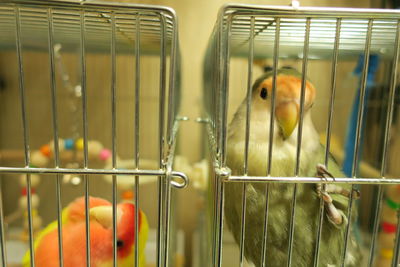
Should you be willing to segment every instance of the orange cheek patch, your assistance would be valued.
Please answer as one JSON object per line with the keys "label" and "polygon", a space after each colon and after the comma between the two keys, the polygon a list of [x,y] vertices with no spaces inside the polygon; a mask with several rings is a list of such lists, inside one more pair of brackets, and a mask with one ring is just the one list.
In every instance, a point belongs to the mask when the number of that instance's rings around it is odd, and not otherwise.
{"label": "orange cheek patch", "polygon": [[[301,78],[296,77],[291,75],[278,75],[276,81],[278,98],[285,99],[291,99],[295,98],[300,99],[301,93]],[[308,81],[306,81],[306,93],[305,98],[306,106],[314,102],[316,93],[315,87]],[[268,88],[269,94],[273,95],[272,94],[273,77],[270,77],[261,84],[258,89],[261,90],[261,88]]]}
{"label": "orange cheek patch", "polygon": [[[279,90],[279,94],[286,98],[296,98],[300,99],[301,95],[301,84],[302,80],[300,78],[288,75],[282,75],[278,77],[277,82],[277,86],[281,89]],[[315,98],[315,87],[308,81],[306,81],[306,85],[305,100],[306,105],[313,103]]]}

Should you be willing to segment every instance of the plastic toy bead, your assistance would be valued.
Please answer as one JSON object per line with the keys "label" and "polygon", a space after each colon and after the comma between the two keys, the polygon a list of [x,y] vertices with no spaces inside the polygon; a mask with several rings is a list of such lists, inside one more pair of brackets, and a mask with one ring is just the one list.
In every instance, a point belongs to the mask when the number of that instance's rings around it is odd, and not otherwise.
{"label": "plastic toy bead", "polygon": [[47,144],[45,145],[43,145],[40,149],[41,152],[44,156],[49,157],[50,157],[51,153],[51,150],[49,145]]}
{"label": "plastic toy bead", "polygon": [[387,222],[382,222],[382,228],[384,232],[389,233],[395,233],[397,228],[397,225]]}
{"label": "plastic toy bead", "polygon": [[82,138],[80,138],[76,140],[75,144],[75,148],[78,150],[83,150],[84,148],[84,142]]}
{"label": "plastic toy bead", "polygon": [[72,150],[74,147],[74,143],[73,139],[65,139],[64,144],[64,148],[67,150]]}
{"label": "plastic toy bead", "polygon": [[[21,190],[21,195],[26,196],[27,194],[27,188],[25,187],[24,186]],[[35,194],[35,189],[33,188],[31,188],[31,194]]]}
{"label": "plastic toy bead", "polygon": [[31,160],[34,165],[39,167],[43,167],[47,166],[49,158],[44,155],[43,155],[41,151],[33,151],[31,155]]}
{"label": "plastic toy bead", "polygon": [[111,157],[112,154],[110,150],[106,149],[104,149],[100,152],[99,157],[100,159],[104,161]]}
{"label": "plastic toy bead", "polygon": [[387,259],[391,259],[393,256],[393,250],[391,249],[381,249],[380,254],[383,257]]}
{"label": "plastic toy bead", "polygon": [[122,199],[127,200],[132,200],[134,196],[133,192],[130,190],[126,191],[125,190],[122,194]]}
{"label": "plastic toy bead", "polygon": [[400,203],[397,203],[389,198],[386,198],[386,203],[391,209],[395,210],[399,210],[400,208]]}

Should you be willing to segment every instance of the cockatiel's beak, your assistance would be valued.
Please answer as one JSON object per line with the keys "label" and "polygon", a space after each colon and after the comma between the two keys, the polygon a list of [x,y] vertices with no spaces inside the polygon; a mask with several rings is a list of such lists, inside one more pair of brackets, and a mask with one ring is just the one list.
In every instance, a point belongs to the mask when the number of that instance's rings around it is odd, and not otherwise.
{"label": "cockatiel's beak", "polygon": [[[112,210],[112,206],[98,206],[90,209],[89,214],[90,212],[90,218],[96,221],[100,224],[105,228],[108,229],[112,228],[113,221]],[[120,220],[123,211],[118,207],[117,208],[117,225]]]}
{"label": "cockatiel's beak", "polygon": [[[302,81],[300,77],[281,73],[277,78],[277,89],[275,113],[275,117],[279,127],[281,135],[284,140],[288,139],[292,134],[298,124],[300,116],[300,105]],[[315,87],[308,81],[306,81],[305,89],[304,110],[306,112],[310,109],[315,98]],[[270,78],[260,86],[263,87],[272,88],[272,78]]]}
{"label": "cockatiel's beak", "polygon": [[279,103],[278,104],[275,110],[275,113],[276,119],[281,130],[282,135],[283,139],[286,139],[291,136],[292,133],[296,127],[297,124],[299,120],[299,109],[300,111],[299,104],[294,100],[290,100]]}

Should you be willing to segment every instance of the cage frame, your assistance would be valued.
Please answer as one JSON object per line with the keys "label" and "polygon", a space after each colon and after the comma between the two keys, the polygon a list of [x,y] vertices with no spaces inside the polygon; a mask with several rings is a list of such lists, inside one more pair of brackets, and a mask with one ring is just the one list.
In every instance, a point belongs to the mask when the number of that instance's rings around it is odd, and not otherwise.
{"label": "cage frame", "polygon": [[[378,185],[377,204],[373,226],[372,243],[369,251],[368,266],[372,266],[374,259],[383,193],[382,185],[400,184],[400,179],[386,177],[386,165],[391,124],[393,117],[394,97],[396,88],[400,43],[400,12],[395,10],[350,8],[305,7],[289,6],[270,6],[239,4],[227,4],[220,8],[209,42],[204,67],[204,72],[215,65],[212,70],[211,85],[204,84],[205,96],[204,120],[208,139],[209,150],[213,173],[211,178],[212,212],[211,240],[212,244],[211,260],[212,266],[222,266],[222,258],[224,219],[224,200],[225,196],[224,187],[225,183],[243,183],[242,209],[241,218],[242,223],[239,246],[239,267],[244,265],[244,232],[246,220],[246,183],[266,183],[266,199],[264,219],[264,238],[262,252],[262,266],[265,266],[266,244],[266,229],[268,222],[268,200],[270,183],[285,183],[294,184],[289,235],[288,258],[286,266],[291,266],[291,258],[292,254],[297,184],[311,183],[328,184],[350,183],[353,189],[356,184]],[[329,113],[326,128],[325,166],[330,152],[330,143],[336,85],[336,75],[340,40],[341,23],[343,19],[361,19],[368,20],[368,24],[364,49],[364,61],[362,70],[360,92],[360,105],[358,110],[352,169],[352,177],[319,178],[315,177],[298,177],[299,172],[302,131],[302,124],[304,113],[305,87],[308,59],[311,19],[324,18],[334,19],[336,24],[333,46],[330,92]],[[255,17],[263,17],[274,18],[275,25],[272,64],[273,70],[270,123],[269,127],[272,134],[274,127],[274,113],[277,69],[279,57],[281,27],[280,22],[281,18],[300,18],[306,20],[303,48],[301,79],[302,83],[295,172],[293,177],[271,177],[271,166],[273,145],[268,145],[267,168],[265,176],[252,176],[247,174],[248,167],[249,131],[251,106],[250,101],[252,84],[253,60],[256,56],[254,50],[255,37],[260,33],[255,31]],[[390,75],[388,108],[386,118],[380,178],[364,177],[357,177],[357,168],[361,135],[361,125],[363,120],[364,98],[365,94],[373,25],[373,21],[380,19],[396,20],[396,32],[393,47],[393,55],[392,70]],[[232,175],[230,170],[226,163],[227,129],[228,125],[227,116],[228,111],[230,59],[235,56],[247,58],[246,121],[243,170],[243,175]],[[248,51],[241,55],[233,55],[230,42],[233,35],[232,27],[236,17],[247,16],[246,22],[249,29],[243,30],[247,36]],[[319,221],[314,258],[314,267],[318,266],[320,241],[324,209],[322,199],[320,203]],[[395,243],[393,249],[392,267],[396,266],[400,259],[400,214],[399,216]],[[346,230],[343,253],[341,257],[341,267],[345,264],[350,225],[350,220]],[[351,214],[353,198],[351,193],[347,214]],[[273,144],[273,134],[269,135],[269,144]]]}
{"label": "cage frame", "polygon": [[[0,5],[14,8],[16,33],[15,38],[15,44],[19,71],[18,75],[21,106],[25,167],[12,167],[0,166],[0,174],[26,174],[29,239],[30,265],[35,267],[32,213],[31,174],[54,174],[56,179],[57,214],[59,265],[63,267],[61,184],[61,174],[74,174],[83,175],[85,196],[86,248],[86,264],[91,267],[90,250],[89,195],[89,183],[88,174],[112,175],[113,241],[113,266],[117,266],[117,231],[116,227],[117,219],[116,211],[117,199],[117,175],[128,175],[135,176],[134,196],[135,212],[135,222],[139,221],[139,176],[158,176],[158,213],[157,236],[157,251],[156,260],[158,266],[167,266],[169,261],[171,206],[171,188],[185,188],[188,183],[188,177],[184,173],[173,170],[173,162],[179,121],[186,119],[177,115],[178,102],[175,98],[178,87],[176,75],[179,70],[179,53],[178,20],[176,13],[172,8],[163,6],[95,1],[75,1],[63,0],[59,1],[35,0],[4,0]],[[42,7],[47,9],[47,32],[48,40],[42,40],[48,47],[50,71],[50,78],[52,125],[54,144],[54,167],[38,168],[30,166],[30,159],[29,134],[24,83],[23,60],[21,42],[21,26],[20,9],[29,7]],[[58,128],[55,77],[55,68],[53,16],[54,9],[65,9],[77,11],[80,15],[80,47],[82,95],[83,145],[83,168],[60,168],[59,133]],[[111,27],[111,50],[110,54],[112,69],[111,77],[112,149],[112,169],[98,169],[88,168],[88,129],[86,83],[85,34],[86,12],[93,11],[100,13],[108,10],[112,16],[105,16]],[[160,71],[159,130],[159,144],[158,169],[147,169],[139,167],[139,117],[140,59],[142,54],[141,41],[141,16],[151,13],[159,19],[160,47]],[[117,29],[116,14],[136,14],[135,55],[137,55],[134,63],[136,75],[135,80],[135,141],[134,154],[136,165],[134,169],[118,169],[116,161],[116,34]],[[3,205],[0,205],[0,228],[1,266],[7,266]],[[134,265],[139,267],[138,246],[134,245]],[[138,226],[136,222],[134,231],[135,235],[135,244],[139,244]],[[169,72],[167,72],[167,56],[170,56]],[[2,196],[0,191],[0,200],[2,203]],[[167,83],[167,73],[170,78]],[[165,121],[166,110],[168,113]]]}

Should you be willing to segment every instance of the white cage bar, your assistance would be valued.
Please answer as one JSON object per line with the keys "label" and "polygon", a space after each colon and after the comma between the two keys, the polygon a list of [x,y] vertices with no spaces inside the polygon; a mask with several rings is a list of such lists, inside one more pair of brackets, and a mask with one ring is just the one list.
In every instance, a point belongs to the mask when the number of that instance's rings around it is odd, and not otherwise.
{"label": "white cage bar", "polygon": [[[157,240],[157,266],[169,266],[171,203],[171,187],[184,188],[188,182],[186,174],[172,170],[178,125],[179,89],[179,47],[177,18],[174,10],[167,7],[127,4],[93,1],[45,1],[11,0],[0,3],[0,48],[4,51],[15,51],[18,70],[18,76],[22,122],[25,165],[21,167],[0,165],[0,174],[26,174],[29,227],[30,260],[31,266],[35,266],[32,224],[32,211],[30,175],[35,174],[54,174],[56,178],[57,214],[59,249],[59,264],[63,267],[61,183],[61,176],[65,174],[78,174],[83,176],[85,197],[86,235],[86,256],[87,266],[91,265],[90,261],[89,186],[89,174],[112,175],[113,239],[113,265],[117,267],[117,231],[116,226],[117,176],[133,176],[135,184],[134,191],[134,204],[139,208],[139,179],[146,179],[151,176],[158,176],[158,192],[154,192],[158,209]],[[80,82],[82,90],[82,110],[81,116],[83,133],[83,168],[69,168],[61,166],[60,161],[58,108],[56,78],[56,61],[55,48],[56,42],[62,44],[64,49],[73,53],[78,50],[77,55],[80,59]],[[38,51],[47,55],[49,61],[51,100],[49,111],[52,116],[52,130],[54,142],[54,167],[32,167],[30,156],[32,151],[30,144],[29,124],[30,116],[26,106],[27,101],[24,64],[24,51]],[[112,164],[111,169],[89,168],[88,140],[88,97],[86,88],[87,80],[86,72],[87,68],[86,61],[89,53],[109,55],[111,69],[110,74],[111,138]],[[133,121],[134,127],[133,168],[118,168],[117,157],[117,118],[122,115],[117,113],[117,55],[133,52],[135,60],[131,63],[135,68],[133,90],[135,96]],[[152,151],[158,155],[157,166],[153,168],[141,167],[139,151],[141,146],[147,146],[140,140],[140,113],[141,61],[144,55],[152,55],[159,58],[159,68],[152,70],[159,77],[158,108],[157,120],[148,123],[158,130],[157,151]],[[7,266],[5,233],[3,208],[0,204],[1,266]],[[138,250],[140,246],[135,246],[133,266],[139,266]],[[135,244],[139,243],[139,225],[135,223]],[[138,222],[139,209],[135,208],[135,221]]]}
{"label": "white cage bar", "polygon": [[[286,266],[291,266],[294,228],[297,184],[306,183],[318,183],[327,184],[350,183],[353,189],[356,184],[378,185],[377,202],[368,259],[368,266],[373,266],[381,211],[380,204],[382,200],[382,185],[400,184],[399,177],[387,178],[388,145],[393,117],[394,101],[398,72],[400,25],[400,12],[393,10],[291,7],[229,4],[221,8],[210,39],[204,66],[204,113],[209,142],[210,159],[213,164],[214,173],[211,179],[212,200],[210,204],[213,213],[210,234],[210,239],[213,245],[204,264],[211,266],[224,266],[223,249],[225,186],[231,183],[243,182],[243,196],[241,203],[241,229],[239,244],[239,266],[243,266],[246,222],[246,186],[250,183],[265,183],[266,192],[265,214],[259,215],[264,217],[264,235],[261,266],[270,266],[265,261],[268,219],[269,184],[274,183],[288,183],[294,185],[288,243]],[[335,96],[337,89],[337,61],[355,57],[362,54],[364,58],[362,69],[359,100],[360,104],[357,114],[357,123],[351,177],[339,177],[324,179],[313,177],[298,177],[301,157],[302,132],[307,70],[310,61],[324,60],[330,62],[331,70],[327,76],[331,78],[329,91],[328,112],[321,114],[325,119],[325,160],[320,163],[327,166],[330,149],[334,112]],[[265,176],[253,176],[248,173],[250,120],[251,106],[251,89],[254,81],[253,70],[254,60],[271,60],[272,74],[272,108],[269,121],[270,133],[274,132],[275,93],[278,64],[283,60],[297,59],[301,65],[302,80],[296,161],[293,177],[271,177],[271,163],[274,156],[273,147],[273,134],[269,135],[269,143],[266,163]],[[364,177],[356,172],[359,161],[362,125],[364,119],[365,96],[370,54],[375,54],[389,62],[391,71],[387,81],[389,93],[385,122],[380,177]],[[231,84],[231,66],[235,59],[239,59],[247,73],[241,73],[246,89],[246,129],[239,129],[245,132],[243,169],[242,173],[232,173],[226,162],[227,153],[228,111],[231,107],[230,94],[238,88]],[[321,199],[318,231],[316,235],[314,258],[314,266],[318,266],[322,222],[324,209]],[[341,257],[341,266],[345,266],[345,262],[350,224],[349,220]],[[397,231],[392,267],[397,266],[399,259],[399,236]],[[353,197],[351,193],[347,213],[351,215]]]}

